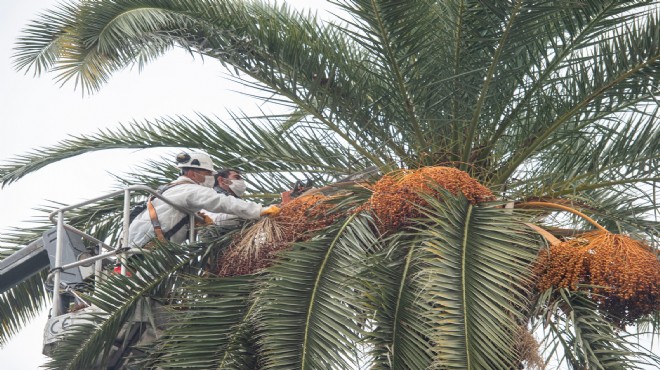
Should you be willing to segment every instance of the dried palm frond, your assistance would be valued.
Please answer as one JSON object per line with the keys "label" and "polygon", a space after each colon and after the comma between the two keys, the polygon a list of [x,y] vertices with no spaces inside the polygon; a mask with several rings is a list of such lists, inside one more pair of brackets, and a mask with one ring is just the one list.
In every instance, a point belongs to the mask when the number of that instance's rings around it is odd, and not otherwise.
{"label": "dried palm frond", "polygon": [[516,333],[516,350],[519,354],[521,362],[525,364],[525,369],[538,369],[540,370],[545,368],[545,363],[539,354],[540,350],[540,345],[531,332],[525,326],[518,326]]}
{"label": "dried palm frond", "polygon": [[623,235],[613,234],[602,230],[583,234],[570,240],[550,246],[549,250],[542,251],[535,265],[535,272],[538,278],[537,289],[544,290],[552,287],[587,291],[609,320],[619,325],[631,323],[637,319],[660,309],[660,262],[649,246],[644,243]]}
{"label": "dried palm frond", "polygon": [[307,239],[317,231],[330,225],[339,215],[330,213],[330,209],[334,206],[327,201],[332,198],[316,192],[316,194],[300,196],[282,206],[280,213],[272,218],[268,217],[259,221],[244,231],[236,235],[232,243],[218,260],[219,276],[235,276],[253,273],[270,265],[278,252],[287,248],[294,242]]}
{"label": "dried palm frond", "polygon": [[222,254],[218,259],[218,274],[221,276],[235,276],[249,274],[253,273],[269,265],[273,252],[283,240],[282,227],[280,227],[276,221],[269,217],[265,217],[242,232],[236,235],[232,243]]}
{"label": "dried palm frond", "polygon": [[372,186],[373,194],[369,203],[370,208],[380,222],[383,231],[394,230],[406,225],[409,219],[422,216],[417,206],[424,206],[428,204],[419,194],[424,194],[439,197],[438,186],[445,189],[453,194],[461,193],[473,204],[494,199],[493,193],[487,188],[464,172],[455,168],[435,166],[433,167],[425,167],[415,170],[401,170],[386,174]]}

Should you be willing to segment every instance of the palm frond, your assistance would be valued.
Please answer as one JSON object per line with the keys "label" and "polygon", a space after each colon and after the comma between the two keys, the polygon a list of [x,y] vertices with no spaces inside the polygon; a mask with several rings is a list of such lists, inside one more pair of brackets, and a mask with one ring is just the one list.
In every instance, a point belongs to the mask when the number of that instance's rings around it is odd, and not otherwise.
{"label": "palm frond", "polygon": [[[352,100],[343,98],[340,90],[319,89],[318,75],[337,69],[336,64],[346,60],[344,53],[349,49],[336,32],[323,32],[306,17],[298,13],[292,13],[285,7],[277,8],[260,3],[226,2],[192,2],[188,1],[154,2],[149,5],[117,0],[103,3],[85,3],[73,11],[72,17],[78,16],[78,22],[58,31],[76,40],[65,57],[59,59],[57,69],[62,71],[58,78],[64,81],[74,79],[87,90],[97,90],[109,77],[111,73],[127,65],[155,58],[174,44],[215,58],[260,81],[264,87],[294,102],[325,125],[344,141],[374,163],[383,164],[340,126],[332,116],[339,112],[350,117],[346,122],[355,122],[355,109],[338,108],[338,101],[327,109],[318,106],[319,102],[333,101],[332,95],[344,104]],[[351,89],[351,83],[339,81],[341,73],[332,76],[334,85],[344,91]],[[34,34],[25,41],[50,36],[38,27],[33,27],[29,32]],[[283,42],[278,35],[284,31],[296,35],[298,42]],[[34,49],[26,48],[21,54],[24,59],[36,58]],[[311,72],[299,74],[300,68]],[[338,53],[336,47],[343,44]],[[325,110],[332,117],[326,117]],[[319,61],[318,55],[324,55]],[[275,58],[280,60],[273,64]]]}
{"label": "palm frond", "polygon": [[49,71],[57,64],[59,58],[72,40],[65,31],[76,23],[76,17],[78,13],[75,5],[71,3],[59,3],[54,11],[41,14],[36,21],[34,21],[28,26],[26,31],[27,35],[19,38],[17,42],[16,51],[14,55],[14,66],[18,69],[33,70],[35,75],[40,75]]}
{"label": "palm frond", "polygon": [[181,288],[181,296],[177,298],[182,302],[171,307],[173,320],[151,350],[149,367],[213,369],[211,368],[256,369],[256,350],[248,348],[256,339],[252,336],[253,317],[257,304],[249,297],[255,288],[255,276],[244,276],[231,278],[209,278],[187,277]]}
{"label": "palm frond", "polygon": [[435,344],[435,365],[445,368],[509,368],[519,362],[518,354],[513,351],[517,326],[525,321],[522,308],[527,306],[530,293],[531,265],[540,246],[529,234],[521,219],[497,204],[473,206],[464,198],[454,199],[449,195],[441,202],[435,199],[428,199],[430,206],[427,211],[430,222],[419,229],[425,248],[434,256],[428,260],[429,267],[420,272],[420,278],[426,281],[427,286],[422,297],[434,306],[434,314],[431,318],[434,331],[428,335]]}
{"label": "palm frond", "polygon": [[[199,148],[206,151],[226,167],[238,167],[254,173],[299,172],[311,175],[319,173],[349,174],[353,171],[365,168],[368,164],[364,162],[352,162],[347,159],[352,157],[338,141],[332,137],[327,137],[323,140],[318,140],[312,131],[290,131],[284,134],[276,129],[277,123],[264,122],[258,126],[253,121],[237,122],[236,129],[205,116],[201,116],[196,120],[183,117],[162,119],[120,127],[114,130],[102,130],[92,135],[82,135],[65,140],[52,147],[42,148],[16,157],[0,167],[0,173],[3,185],[14,182],[26,174],[37,170],[51,163],[71,157],[93,151],[123,148],[139,149],[157,147]],[[167,168],[171,171],[172,166],[162,166],[158,168]]]}
{"label": "palm frond", "polygon": [[368,347],[372,348],[370,354],[373,358],[373,367],[379,369],[418,369],[427,368],[431,365],[434,355],[434,345],[428,336],[433,330],[431,317],[434,312],[434,302],[422,299],[426,280],[418,278],[420,273],[431,254],[425,249],[421,241],[413,235],[408,237],[398,234],[381,243],[382,247],[367,259],[368,268],[361,280],[364,285],[362,289],[366,292],[364,304],[365,312],[374,314],[366,322],[364,337]]}
{"label": "palm frond", "polygon": [[1,320],[0,333],[0,346],[2,346],[10,340],[12,336],[19,332],[22,327],[40,314],[49,300],[44,287],[44,283],[46,278],[46,272],[44,271],[25,280],[8,290],[0,294],[0,316]]}
{"label": "palm frond", "polygon": [[[46,366],[50,369],[70,369],[91,368],[98,362],[102,364],[106,362],[115,341],[125,325],[139,325],[132,322],[132,318],[138,309],[147,309],[157,302],[168,303],[165,294],[173,289],[175,282],[175,273],[195,261],[202,249],[194,249],[187,246],[169,245],[161,245],[150,253],[144,254],[141,260],[134,258],[131,262],[132,277],[108,274],[103,281],[96,285],[93,296],[83,295],[85,301],[91,302],[98,310],[80,317],[88,321],[74,324],[66,332],[51,355],[51,359]],[[128,345],[131,338],[122,338]]]}
{"label": "palm frond", "polygon": [[358,286],[354,276],[360,272],[360,265],[355,262],[363,259],[367,249],[375,243],[368,221],[362,216],[355,215],[339,222],[314,239],[296,244],[293,250],[282,253],[278,262],[266,270],[268,278],[258,292],[260,299],[260,308],[257,314],[259,322],[257,331],[264,369],[319,368],[351,369],[356,360],[353,349],[360,340],[361,325],[365,319],[357,309],[356,295],[351,287]]}
{"label": "palm frond", "polygon": [[[35,271],[33,276],[23,276],[12,282],[5,276],[2,286],[2,293],[0,293],[0,320],[2,324],[0,328],[0,345],[4,345],[9,340],[42,311],[49,300],[45,287],[47,267],[40,271]],[[32,230],[12,229],[3,233],[0,237],[0,243],[6,244],[0,247],[0,254],[3,260],[21,249],[39,240],[47,227],[34,226]],[[22,268],[23,274],[27,271]],[[17,277],[16,271],[13,277]]]}
{"label": "palm frond", "polygon": [[520,150],[512,157],[502,164],[496,182],[502,182],[514,172],[517,167],[545,146],[551,145],[562,137],[579,134],[581,129],[590,132],[591,117],[598,117],[605,111],[612,117],[625,112],[633,112],[630,108],[631,102],[641,103],[653,101],[653,92],[658,90],[658,79],[648,77],[654,74],[660,61],[660,49],[645,43],[650,42],[657,46],[657,14],[649,12],[645,18],[636,18],[595,38],[589,49],[577,48],[567,55],[563,65],[559,66],[553,73],[568,74],[573,78],[563,79],[556,75],[556,81],[562,80],[562,86],[549,89],[544,92],[546,96],[551,95],[555,110],[550,113],[552,118],[538,121],[541,126],[531,128],[535,132],[529,141],[527,136],[517,146]]}
{"label": "palm frond", "polygon": [[646,365],[657,366],[660,362],[660,357],[645,350],[637,343],[628,341],[624,333],[619,333],[598,313],[597,309],[592,301],[578,292],[571,292],[561,289],[558,295],[547,291],[542,294],[536,305],[540,317],[535,327],[542,324],[544,329],[538,328],[546,333],[542,343],[548,350],[545,356],[556,356],[560,365],[565,364],[572,369],[588,368],[611,369],[636,369]]}

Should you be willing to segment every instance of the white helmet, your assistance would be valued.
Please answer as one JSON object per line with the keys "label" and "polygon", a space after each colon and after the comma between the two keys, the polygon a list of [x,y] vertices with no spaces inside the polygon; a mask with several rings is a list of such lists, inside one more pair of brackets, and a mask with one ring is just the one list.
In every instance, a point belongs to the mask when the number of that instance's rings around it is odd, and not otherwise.
{"label": "white helmet", "polygon": [[177,167],[181,169],[187,168],[208,170],[214,174],[218,173],[214,170],[214,166],[211,157],[207,154],[203,152],[195,152],[191,153],[181,152],[176,157]]}

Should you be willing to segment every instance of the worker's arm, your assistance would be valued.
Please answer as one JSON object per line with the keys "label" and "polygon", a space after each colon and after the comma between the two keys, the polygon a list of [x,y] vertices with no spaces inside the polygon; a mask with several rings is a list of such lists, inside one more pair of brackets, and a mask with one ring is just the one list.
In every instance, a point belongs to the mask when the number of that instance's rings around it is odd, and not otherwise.
{"label": "worker's arm", "polygon": [[179,185],[182,186],[195,186],[194,192],[192,192],[188,198],[188,207],[192,209],[204,209],[211,212],[232,214],[245,219],[258,219],[267,207],[263,207],[259,204],[218,193],[215,190],[197,185]]}

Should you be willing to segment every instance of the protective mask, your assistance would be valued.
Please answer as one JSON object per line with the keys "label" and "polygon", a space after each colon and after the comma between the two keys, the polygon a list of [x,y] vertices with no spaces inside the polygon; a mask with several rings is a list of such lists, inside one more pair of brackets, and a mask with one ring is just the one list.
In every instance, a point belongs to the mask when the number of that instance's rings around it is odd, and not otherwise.
{"label": "protective mask", "polygon": [[215,184],[215,180],[214,176],[205,176],[203,182],[198,185],[200,185],[205,187],[212,188]]}
{"label": "protective mask", "polygon": [[241,179],[242,180],[232,180],[231,184],[228,185],[231,190],[236,196],[241,197],[245,192],[247,188],[245,181]]}

